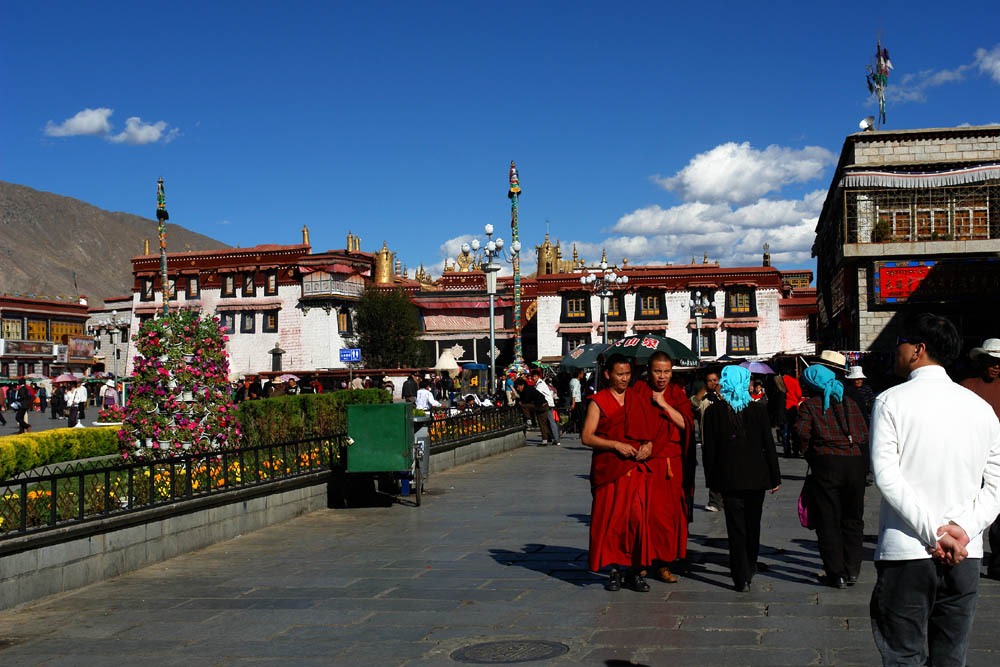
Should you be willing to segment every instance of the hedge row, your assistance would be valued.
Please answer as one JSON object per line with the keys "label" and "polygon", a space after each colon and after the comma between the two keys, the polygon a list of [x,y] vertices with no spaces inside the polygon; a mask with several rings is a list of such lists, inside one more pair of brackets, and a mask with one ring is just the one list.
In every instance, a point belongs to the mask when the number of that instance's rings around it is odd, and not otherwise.
{"label": "hedge row", "polygon": [[[279,397],[240,403],[237,414],[243,428],[244,442],[251,445],[269,444],[329,435],[346,431],[346,405],[391,403],[392,399],[390,392],[380,389],[338,391],[326,394],[309,394]],[[0,439],[0,481],[37,467],[84,458],[120,453],[117,435],[118,427],[100,427],[96,428],[64,428],[41,432],[7,436]]]}
{"label": "hedge row", "polygon": [[0,439],[0,481],[37,467],[73,460],[119,453],[116,427],[100,427],[98,428],[62,428],[41,432],[7,436]]}
{"label": "hedge row", "polygon": [[346,406],[352,404],[383,404],[392,402],[392,396],[388,391],[380,389],[363,389],[359,390],[345,390],[322,394],[308,394],[272,398],[241,403],[237,413],[245,440],[252,445],[270,444],[323,436],[346,431]]}

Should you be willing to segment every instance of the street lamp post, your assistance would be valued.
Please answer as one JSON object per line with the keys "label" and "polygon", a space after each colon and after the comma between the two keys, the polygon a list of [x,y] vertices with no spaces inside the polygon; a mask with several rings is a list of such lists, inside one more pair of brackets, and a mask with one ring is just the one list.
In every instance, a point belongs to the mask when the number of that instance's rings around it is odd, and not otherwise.
{"label": "street lamp post", "polygon": [[119,322],[117,314],[117,310],[113,310],[109,324],[110,328],[109,332],[111,343],[113,359],[113,380],[117,389],[117,377],[118,379],[117,366],[118,356],[117,341],[120,337]]}
{"label": "street lamp post", "polygon": [[704,315],[710,311],[714,311],[717,306],[717,302],[713,300],[710,302],[707,295],[703,296],[700,291],[696,291],[694,299],[689,300],[689,305],[696,322],[696,351],[699,367],[701,360],[701,351],[702,345],[701,330]]}
{"label": "street lamp post", "polygon": [[493,239],[494,228],[492,224],[486,224],[484,230],[487,237],[487,243],[482,247],[478,239],[473,239],[471,243],[464,243],[461,248],[464,255],[481,251],[486,261],[483,267],[486,279],[486,286],[489,297],[489,359],[489,397],[496,391],[495,326],[495,298],[497,290],[497,274],[501,267],[493,261],[498,258],[513,262],[518,256],[522,245],[516,239],[511,245],[510,253],[504,253],[504,242],[502,238]]}
{"label": "street lamp post", "polygon": [[580,281],[583,286],[588,287],[601,299],[603,326],[603,335],[602,340],[603,344],[608,344],[608,306],[609,300],[614,294],[613,288],[628,284],[628,275],[617,275],[613,270],[609,270],[607,262],[603,260],[599,263],[601,274],[591,273],[581,276]]}

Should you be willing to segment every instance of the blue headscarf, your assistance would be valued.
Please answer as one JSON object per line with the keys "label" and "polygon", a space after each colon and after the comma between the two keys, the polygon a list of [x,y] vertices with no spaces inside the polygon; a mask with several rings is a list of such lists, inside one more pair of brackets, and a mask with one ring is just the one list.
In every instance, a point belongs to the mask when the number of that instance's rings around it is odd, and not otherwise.
{"label": "blue headscarf", "polygon": [[738,413],[748,406],[752,401],[749,391],[749,386],[751,374],[748,369],[738,366],[727,366],[722,370],[719,387],[719,392],[723,399]]}
{"label": "blue headscarf", "polygon": [[823,394],[823,405],[824,413],[829,409],[831,401],[831,397],[835,399],[839,402],[843,402],[844,387],[843,383],[837,380],[835,374],[828,368],[822,365],[815,364],[805,369],[802,377],[808,387]]}

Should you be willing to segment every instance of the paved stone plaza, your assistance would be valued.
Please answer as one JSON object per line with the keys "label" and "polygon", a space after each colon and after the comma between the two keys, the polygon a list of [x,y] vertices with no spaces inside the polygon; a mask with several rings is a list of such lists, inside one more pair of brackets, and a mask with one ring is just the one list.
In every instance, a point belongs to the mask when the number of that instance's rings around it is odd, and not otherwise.
{"label": "paved stone plaza", "polygon": [[[560,448],[531,446],[457,468],[431,478],[424,506],[321,511],[68,594],[0,613],[0,665],[242,665],[257,664],[448,665],[455,650],[479,642],[526,638],[564,643],[569,650],[549,664],[742,665],[878,665],[868,617],[868,601],[874,577],[872,562],[866,562],[859,585],[843,591],[819,586],[814,577],[821,569],[813,533],[799,527],[794,507],[806,464],[782,459],[786,485],[766,502],[762,536],[764,565],[749,594],[734,593],[726,570],[724,515],[702,511],[705,489],[699,489],[690,547],[694,568],[673,586],[651,580],[651,593],[605,592],[602,579],[585,571],[590,496],[587,475],[591,454],[568,436]],[[1000,664],[1000,585],[983,579],[969,665],[976,667]],[[877,515],[877,493],[868,491],[866,557],[871,559]]]}

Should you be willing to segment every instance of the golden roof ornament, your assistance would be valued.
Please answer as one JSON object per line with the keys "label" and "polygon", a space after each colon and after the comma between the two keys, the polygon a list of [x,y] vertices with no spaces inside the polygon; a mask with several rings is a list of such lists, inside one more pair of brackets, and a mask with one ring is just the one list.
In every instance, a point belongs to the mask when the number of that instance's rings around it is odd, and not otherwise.
{"label": "golden roof ornament", "polygon": [[307,246],[311,245],[310,243],[309,230],[307,226],[303,224],[302,233],[302,244]]}
{"label": "golden roof ornament", "polygon": [[708,264],[708,261],[707,252],[708,251],[704,252],[703,264]]}
{"label": "golden roof ornament", "polygon": [[607,263],[606,253],[605,249],[602,249],[602,252],[601,263]]}

